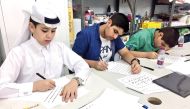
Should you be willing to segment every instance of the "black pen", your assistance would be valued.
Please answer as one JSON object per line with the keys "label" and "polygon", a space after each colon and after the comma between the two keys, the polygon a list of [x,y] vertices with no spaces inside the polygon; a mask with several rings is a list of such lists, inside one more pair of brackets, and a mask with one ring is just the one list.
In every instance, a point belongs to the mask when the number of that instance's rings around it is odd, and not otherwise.
{"label": "black pen", "polygon": [[188,59],[183,62],[185,62],[190,61],[190,59]]}
{"label": "black pen", "polygon": [[99,57],[99,61],[102,61],[106,63],[107,65],[107,62],[103,60],[101,56]]}
{"label": "black pen", "polygon": [[152,71],[154,71],[154,69],[146,66],[142,66],[141,64],[141,67],[148,69]]}
{"label": "black pen", "polygon": [[185,54],[187,55],[182,55],[182,57],[189,56],[190,56],[190,54]]}
{"label": "black pen", "polygon": [[39,73],[37,73],[35,74],[45,80],[46,78]]}
{"label": "black pen", "polygon": [[169,53],[167,52],[164,54],[169,55]]}
{"label": "black pen", "polygon": [[103,61],[101,55],[99,58],[99,61]]}

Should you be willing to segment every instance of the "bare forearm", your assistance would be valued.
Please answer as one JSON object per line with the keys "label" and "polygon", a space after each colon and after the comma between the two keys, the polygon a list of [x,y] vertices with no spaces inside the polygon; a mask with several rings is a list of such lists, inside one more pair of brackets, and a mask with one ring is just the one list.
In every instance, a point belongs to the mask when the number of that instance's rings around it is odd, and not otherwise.
{"label": "bare forearm", "polygon": [[131,60],[135,58],[130,52],[128,53],[124,56],[123,55],[123,60],[124,60],[130,64],[131,64]]}
{"label": "bare forearm", "polygon": [[156,59],[158,54],[155,52],[154,51],[150,52],[146,52],[134,51],[130,51],[135,57],[140,58],[145,58],[152,59]]}
{"label": "bare forearm", "polygon": [[147,58],[147,52],[143,52],[135,51],[130,51],[133,56],[140,58]]}
{"label": "bare forearm", "polygon": [[94,68],[96,67],[96,61],[92,60],[89,60],[85,59],[86,63],[88,63],[89,67]]}
{"label": "bare forearm", "polygon": [[100,70],[101,71],[105,70],[109,67],[108,66],[107,62],[100,60],[101,61],[89,60],[85,60],[91,68],[95,68],[96,70]]}
{"label": "bare forearm", "polygon": [[140,62],[137,58],[136,59],[134,55],[133,57],[133,54],[126,48],[124,48],[120,50],[119,53],[122,57],[124,61],[129,62],[127,63],[131,64],[131,71],[134,73],[132,74],[136,74],[140,72],[141,70]]}
{"label": "bare forearm", "polygon": [[133,55],[128,49],[125,48],[121,50],[120,49],[119,53],[124,61],[129,62],[127,63],[131,64],[131,60],[135,58]]}

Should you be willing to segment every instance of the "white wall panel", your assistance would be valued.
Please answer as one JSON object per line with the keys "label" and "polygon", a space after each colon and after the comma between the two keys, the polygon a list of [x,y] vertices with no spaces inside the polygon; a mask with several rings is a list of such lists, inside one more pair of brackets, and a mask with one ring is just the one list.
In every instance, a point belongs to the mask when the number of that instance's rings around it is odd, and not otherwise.
{"label": "white wall panel", "polygon": [[[24,14],[22,9],[28,8],[27,9],[31,8],[31,7],[35,1],[36,0],[1,0],[0,3],[0,28],[2,36],[5,53],[7,56],[7,54],[14,45],[16,40],[22,35],[22,32],[24,20],[25,19]],[[52,0],[52,2],[55,6],[55,8],[60,15],[61,19],[62,22],[60,27],[58,27],[57,32],[55,38],[55,40],[64,42],[65,44],[69,46],[69,34],[68,15],[68,1],[66,0]]]}

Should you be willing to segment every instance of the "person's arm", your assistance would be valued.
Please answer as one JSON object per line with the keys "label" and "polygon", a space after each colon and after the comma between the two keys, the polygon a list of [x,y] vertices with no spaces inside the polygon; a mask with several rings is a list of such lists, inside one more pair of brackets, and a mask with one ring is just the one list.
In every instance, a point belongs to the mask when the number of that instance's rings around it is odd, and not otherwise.
{"label": "person's arm", "polygon": [[124,47],[124,49],[123,47],[120,51],[119,49],[119,54],[121,55],[122,59],[130,64],[131,64],[131,70],[134,74],[139,73],[140,73],[141,69],[140,62],[139,64],[138,60],[136,60],[134,56],[130,53],[128,49]]}
{"label": "person's arm", "polygon": [[15,83],[15,80],[16,82],[18,76],[21,69],[22,61],[22,56],[20,53],[19,55],[20,49],[14,49],[10,51],[10,52],[6,58],[6,59],[0,68],[0,98],[6,98],[22,96],[24,95],[28,95],[32,93],[33,84],[32,82],[24,83]]}
{"label": "person's arm", "polygon": [[85,81],[88,78],[89,74],[89,67],[88,65],[82,57],[77,54],[65,45],[62,42],[61,45],[60,45],[62,49],[60,50],[62,50],[61,53],[62,51],[63,62],[70,70],[75,71],[75,76],[79,77]]}
{"label": "person's arm", "polygon": [[[17,82],[19,78],[17,77],[24,74],[20,74],[21,71],[24,66],[23,56],[24,56],[23,52],[20,47],[17,47],[12,49],[6,58],[6,59],[0,68],[0,98],[6,98],[22,96],[29,95],[33,93],[31,92],[42,91],[46,91],[54,88],[55,86],[55,85],[54,81],[50,80],[42,80],[31,82],[27,82],[31,80],[26,81],[23,83],[16,83],[16,80]],[[24,76],[27,78],[27,75]]]}
{"label": "person's arm", "polygon": [[48,80],[42,80],[34,81],[33,84],[33,88],[32,92],[44,92],[45,91],[54,89],[56,87],[55,83],[56,82],[50,79],[46,79]]}
{"label": "person's arm", "polygon": [[91,68],[96,68],[94,69],[102,71],[108,69],[108,64],[105,62],[101,60],[96,61],[94,60],[89,60],[85,59],[85,60]]}
{"label": "person's arm", "polygon": [[127,63],[131,64],[131,60],[135,58],[130,52],[127,48],[122,48],[122,49],[118,51],[120,52],[118,52],[124,61],[129,62]]}
{"label": "person's arm", "polygon": [[[62,51],[63,63],[71,70],[75,72],[75,77],[77,77],[81,79],[82,81],[82,85],[85,85],[85,83],[87,79],[90,74],[90,73],[89,69],[90,70],[88,65],[82,57],[81,57],[66,46],[67,45],[61,44],[60,46]],[[66,85],[64,87],[60,95],[61,97],[62,95],[63,101],[67,102],[70,101],[68,100],[73,101],[74,98],[77,98],[77,89],[79,84],[78,83],[76,80],[77,79],[71,79],[71,81]]]}
{"label": "person's arm", "polygon": [[146,58],[153,59],[157,58],[157,55],[159,55],[155,52],[148,52],[134,51],[130,51],[133,55],[134,56],[140,58]]}

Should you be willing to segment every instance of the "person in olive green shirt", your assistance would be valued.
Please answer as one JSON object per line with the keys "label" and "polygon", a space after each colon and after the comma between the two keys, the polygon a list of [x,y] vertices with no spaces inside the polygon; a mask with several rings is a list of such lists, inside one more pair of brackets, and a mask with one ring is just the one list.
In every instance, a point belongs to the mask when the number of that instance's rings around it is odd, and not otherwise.
{"label": "person in olive green shirt", "polygon": [[152,29],[154,28],[148,29],[144,29],[139,31],[131,36],[127,42],[125,43],[126,47],[130,50],[133,55],[140,58],[148,58],[152,59],[157,58],[157,53],[156,53],[161,47],[165,49],[166,50],[168,50],[173,47],[178,43],[179,33],[176,29],[169,27],[164,27],[166,28],[156,29]]}

